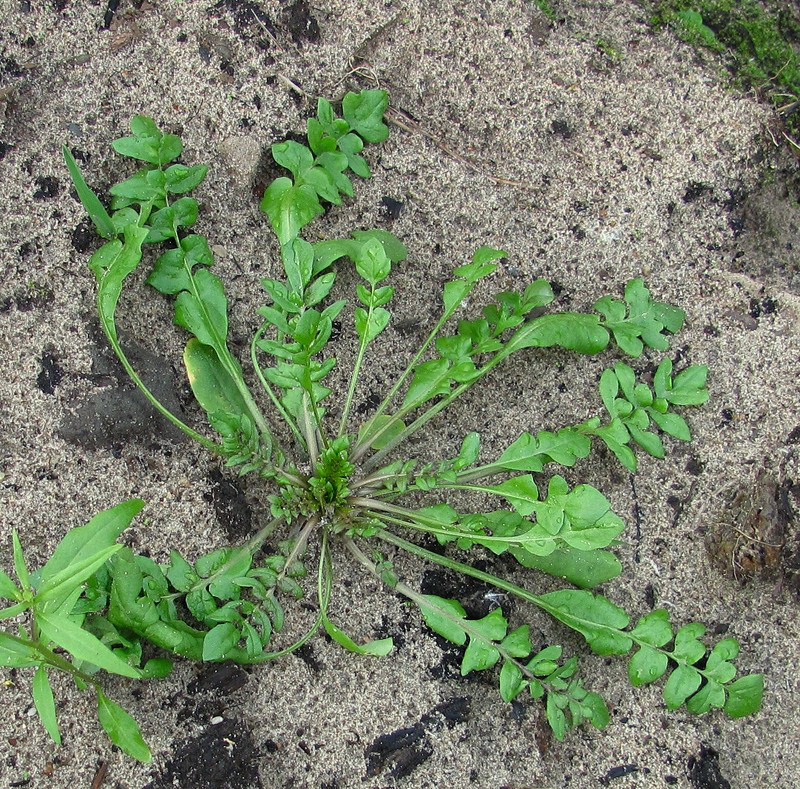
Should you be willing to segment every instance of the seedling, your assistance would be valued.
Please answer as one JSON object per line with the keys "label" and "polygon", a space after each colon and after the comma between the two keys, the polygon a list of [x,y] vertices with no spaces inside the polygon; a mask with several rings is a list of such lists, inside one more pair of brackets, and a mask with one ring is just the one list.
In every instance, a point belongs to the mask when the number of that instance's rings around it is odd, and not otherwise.
{"label": "seedling", "polygon": [[[345,95],[340,119],[325,99],[308,123],[308,146],[290,140],[272,146],[273,159],[291,173],[272,182],[261,204],[280,243],[285,280],[263,279],[268,300],[250,347],[250,367],[262,390],[253,394],[242,367],[228,349],[227,300],[206,238],[192,231],[199,205],[187,194],[203,181],[207,168],[173,163],[182,153],[181,141],[142,116],[132,119],[132,135],[113,142],[115,151],[139,161],[141,169],[111,189],[111,214],[85,183],[67,149],[64,153],[79,195],[105,242],[89,260],[98,282],[98,311],[104,331],[130,377],[163,415],[242,474],[253,474],[273,484],[270,520],[244,546],[218,549],[191,562],[174,550],[164,565],[114,544],[118,530],[67,564],[71,587],[53,604],[48,567],[27,582],[23,565],[17,565],[21,589],[4,576],[1,593],[15,602],[5,617],[34,610],[34,631],[9,636],[0,659],[7,665],[38,665],[71,671],[81,683],[98,668],[136,675],[163,674],[167,664],[138,669],[145,644],[197,661],[265,662],[296,650],[321,629],[350,652],[383,657],[393,648],[391,638],[368,641],[349,634],[330,618],[334,566],[347,557],[415,605],[430,628],[448,641],[464,646],[461,674],[498,667],[499,693],[508,702],[525,693],[543,701],[555,738],[585,721],[603,729],[609,718],[602,696],[583,687],[576,655],[565,658],[561,645],[536,644],[528,624],[511,625],[499,606],[482,618],[471,618],[458,600],[423,593],[397,574],[391,556],[399,550],[481,581],[548,614],[583,636],[594,654],[628,656],[628,678],[636,687],[670,674],[662,690],[668,708],[703,713],[717,706],[736,718],[759,710],[763,686],[761,674],[736,678],[737,641],[726,637],[710,649],[700,640],[706,628],[696,621],[675,630],[665,609],[654,610],[633,625],[624,610],[591,589],[616,577],[623,568],[611,550],[626,527],[603,494],[588,484],[572,485],[550,467],[573,468],[599,440],[632,472],[638,467],[635,449],[663,458],[662,434],[689,442],[690,426],[674,408],[702,404],[707,398],[705,366],[690,366],[675,374],[669,357],[661,361],[650,384],[638,380],[632,367],[618,360],[599,380],[604,412],[555,431],[525,432],[496,457],[482,457],[478,433],[467,434],[456,456],[425,464],[399,454],[404,443],[510,356],[531,349],[558,347],[581,354],[599,354],[611,346],[636,359],[647,349],[663,353],[685,320],[682,310],[654,300],[640,279],[627,283],[623,298],[601,297],[590,312],[545,312],[555,297],[549,284],[540,278],[519,292],[501,292],[473,318],[464,316],[463,304],[478,282],[495,271],[506,253],[484,246],[443,285],[441,315],[374,412],[360,424],[351,411],[363,359],[389,323],[393,287],[384,283],[407,254],[401,242],[383,230],[357,231],[348,239],[308,242],[299,234],[316,217],[354,192],[351,176],[370,177],[362,148],[387,138],[384,91]],[[122,289],[147,250],[163,243],[147,283],[174,300],[174,322],[190,334],[183,357],[190,385],[215,434],[188,426],[149,391],[124,354],[116,331],[115,310]],[[470,564],[469,557],[506,554],[533,573],[545,572],[567,582],[571,587],[541,594]],[[331,333],[339,317],[359,341],[349,385],[338,405],[324,381],[336,364]],[[316,596],[316,616],[301,636],[283,641],[284,603],[310,592]],[[498,504],[462,513],[442,502],[419,507],[421,497],[455,489]],[[352,312],[345,301],[328,302],[338,268],[351,265],[360,279]],[[136,726],[126,736],[100,716],[111,737],[134,757],[145,758]],[[57,737],[52,708],[40,678],[38,706],[49,732]],[[42,603],[64,624],[61,630],[39,625]],[[448,547],[444,554],[427,549],[417,539],[427,534]],[[49,657],[53,642],[72,654],[73,662]],[[272,537],[281,537],[276,553],[264,557],[262,548]],[[307,557],[316,558],[315,580],[305,581]],[[281,435],[270,420],[277,415],[289,427]],[[83,633],[84,647],[62,635]]]}

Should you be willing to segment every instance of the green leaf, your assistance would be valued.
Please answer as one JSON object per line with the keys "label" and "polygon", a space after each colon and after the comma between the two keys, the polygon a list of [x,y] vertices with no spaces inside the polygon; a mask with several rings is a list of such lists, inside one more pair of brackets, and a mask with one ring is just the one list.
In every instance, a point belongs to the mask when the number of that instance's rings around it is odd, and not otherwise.
{"label": "green leaf", "polygon": [[[351,133],[344,135],[338,139],[337,144],[340,151],[346,156],[349,168],[358,176],[362,178],[368,178],[372,175],[370,169],[365,159],[359,155],[363,148],[363,140],[356,134]],[[345,125],[347,121],[342,121]]]}
{"label": "green leaf", "polygon": [[706,647],[697,639],[704,634],[706,630],[705,626],[700,623],[695,622],[683,626],[676,632],[673,649],[673,655],[676,659],[685,661],[690,665],[696,663],[706,655]]}
{"label": "green leaf", "polygon": [[445,283],[443,290],[443,303],[446,314],[450,314],[466,297],[471,291],[473,286],[468,281],[458,279]]}
{"label": "green leaf", "polygon": [[30,604],[26,602],[22,602],[17,604],[0,609],[0,620],[12,618],[25,611],[30,608]]}
{"label": "green leaf", "polygon": [[506,353],[532,347],[539,348],[557,346],[583,354],[595,354],[605,349],[609,340],[608,332],[600,324],[598,316],[567,312],[543,315],[527,323],[512,336],[506,346]]}
{"label": "green leaf", "polygon": [[643,645],[631,658],[628,668],[628,673],[631,684],[635,687],[652,682],[660,678],[667,671],[668,661],[667,655],[647,645]]}
{"label": "green leaf", "polygon": [[118,153],[125,156],[147,162],[151,164],[159,165],[158,139],[154,137],[123,137],[112,142],[112,148]]}
{"label": "green leaf", "polygon": [[56,607],[68,597],[73,590],[80,586],[104,564],[115,553],[123,546],[117,544],[101,549],[95,554],[75,561],[61,572],[57,573],[42,583],[37,592],[35,599],[37,606],[42,603],[52,603],[47,607],[52,608]]}
{"label": "green leaf", "polygon": [[165,172],[165,183],[168,191],[172,193],[182,194],[190,191],[197,187],[205,178],[208,170],[207,165],[201,165],[187,166],[180,164],[176,164],[169,167]]}
{"label": "green leaf", "polygon": [[22,588],[26,592],[30,590],[31,586],[29,573],[25,561],[21,545],[17,531],[15,528],[12,532],[13,559],[16,574]]}
{"label": "green leaf", "polygon": [[192,226],[196,223],[198,214],[198,204],[194,198],[182,197],[167,207],[158,210],[150,217],[150,229],[145,242],[152,243],[174,238],[179,228]]}
{"label": "green leaf", "polygon": [[317,216],[324,212],[313,187],[306,185],[294,186],[289,178],[281,177],[272,182],[266,191],[261,203],[261,210],[266,213],[282,247],[296,237],[300,230]]}
{"label": "green leaf", "polygon": [[669,402],[675,405],[701,405],[706,402],[709,396],[706,386],[707,375],[708,371],[706,365],[693,365],[677,375],[672,382],[672,389],[663,395]]}
{"label": "green leaf", "polygon": [[217,607],[215,602],[209,591],[205,588],[200,588],[189,591],[185,599],[187,607],[192,615],[200,621],[205,621],[208,616],[215,611]]}
{"label": "green leaf", "polygon": [[386,139],[389,133],[388,127],[383,123],[383,116],[388,104],[388,94],[382,90],[363,90],[359,93],[348,92],[344,97],[342,104],[342,110],[344,118],[353,130],[357,132],[365,141],[372,143],[379,143]]}
{"label": "green leaf", "polygon": [[663,693],[667,708],[671,710],[678,709],[700,686],[702,679],[701,674],[694,668],[680,663],[672,672],[664,686]]}
{"label": "green leaf", "polygon": [[718,682],[707,678],[705,684],[688,701],[686,705],[689,712],[697,715],[707,713],[712,707],[721,708],[725,705],[725,690]]}
{"label": "green leaf", "polygon": [[161,293],[172,295],[191,288],[191,273],[195,265],[199,264],[209,266],[213,264],[214,259],[206,239],[202,236],[195,234],[191,234],[181,239],[181,249],[175,248],[167,250],[157,259],[152,271],[145,281]]}
{"label": "green leaf", "polygon": [[312,245],[302,239],[297,238],[282,247],[281,252],[283,264],[291,291],[301,298],[312,277],[314,258],[314,251]]}
{"label": "green leaf", "polygon": [[306,289],[303,298],[303,302],[306,307],[313,307],[323,300],[330,292],[333,286],[335,279],[335,274],[331,272],[320,276],[313,280]]}
{"label": "green leaf", "polygon": [[649,292],[641,279],[634,279],[627,283],[624,296],[625,304],[608,296],[596,301],[593,307],[604,316],[606,326],[613,332],[616,343],[626,353],[637,358],[645,345],[661,351],[668,349],[668,340],[661,332],[676,333],[682,326],[686,315],[682,311],[668,304],[651,300]]}
{"label": "green leaf", "polygon": [[214,414],[220,412],[240,416],[249,414],[247,406],[234,380],[223,366],[214,350],[193,337],[188,342],[185,349],[183,359],[192,391],[196,399],[208,414]]}
{"label": "green leaf", "polygon": [[462,626],[452,621],[453,617],[458,620],[466,618],[466,612],[457,600],[450,600],[433,595],[423,595],[427,603],[418,603],[426,623],[436,633],[455,644],[462,645],[466,642],[466,634]]}
{"label": "green leaf", "polygon": [[500,659],[500,651],[490,643],[499,641],[506,636],[507,622],[500,608],[496,608],[480,620],[469,620],[470,631],[477,631],[477,635],[469,631],[469,643],[461,663],[461,675],[465,676],[476,670],[482,670],[492,667]]}
{"label": "green leaf", "polygon": [[[317,193],[319,197],[335,205],[341,204],[337,182],[329,171],[319,166],[315,166],[305,171],[298,180],[297,185],[304,184],[310,186]],[[346,182],[349,183],[349,179],[344,178]]]}
{"label": "green leaf", "polygon": [[547,462],[554,462],[567,466],[573,466],[577,459],[587,457],[591,448],[591,439],[570,428],[564,428],[555,433],[541,431],[534,436],[529,433],[523,433],[514,443],[510,445],[492,465],[499,466],[506,470],[540,472]]}
{"label": "green leaf", "polygon": [[356,269],[360,276],[373,286],[387,277],[391,270],[391,263],[380,241],[375,238],[368,238],[361,246],[355,258]]}
{"label": "green leaf", "polygon": [[[163,198],[164,192],[163,185],[159,186],[149,174],[159,171],[143,170],[131,177],[111,187],[110,192],[113,196],[123,198],[128,201],[134,201],[142,203],[159,198]],[[137,216],[135,211],[132,216]]]}
{"label": "green leaf", "polygon": [[357,654],[368,655],[379,657],[383,657],[389,654],[393,648],[393,638],[387,638],[370,641],[365,644],[358,644],[343,631],[335,625],[325,616],[323,619],[323,623],[328,634],[332,639],[349,651]]}
{"label": "green leaf", "polygon": [[582,704],[588,711],[588,719],[593,726],[598,729],[603,729],[609,723],[609,712],[605,700],[598,694],[590,691],[583,700]]}
{"label": "green leaf", "polygon": [[71,529],[61,540],[48,561],[37,575],[39,584],[46,583],[65,570],[106,548],[113,546],[120,535],[128,526],[145,505],[144,500],[132,499],[97,514],[85,525]]}
{"label": "green leaf", "polygon": [[142,678],[164,678],[170,675],[172,671],[173,665],[172,661],[166,658],[152,658],[147,661],[142,669]]}
{"label": "green leaf", "polygon": [[391,317],[388,311],[380,307],[376,307],[369,313],[361,308],[356,308],[355,313],[355,324],[357,333],[361,342],[367,344],[376,338],[387,326]]}
{"label": "green leaf", "polygon": [[[406,426],[402,420],[395,420],[392,425],[369,445],[374,449],[379,450],[390,443],[396,436],[403,432]],[[370,432],[376,433],[395,418],[390,415],[382,414],[375,419],[370,425]]]}
{"label": "green leaf", "polygon": [[142,160],[158,166],[165,164],[179,156],[182,151],[182,144],[179,137],[169,134],[165,135],[161,132],[153,121],[145,116],[138,116],[131,121],[131,126],[134,136],[122,138],[112,142],[113,149],[122,155]]}
{"label": "green leaf", "polygon": [[486,246],[483,246],[478,248],[473,255],[472,264],[481,267],[490,262],[496,260],[503,259],[508,257],[508,253],[504,251]]}
{"label": "green leaf", "polygon": [[20,591],[13,581],[4,571],[0,570],[0,597],[1,597],[11,600],[16,600],[20,592]]}
{"label": "green leaf", "polygon": [[472,284],[494,272],[497,267],[492,261],[508,257],[505,251],[496,249],[486,246],[482,246],[476,250],[473,255],[471,263],[458,267],[454,270],[454,274]]}
{"label": "green leaf", "polygon": [[602,596],[581,590],[563,590],[542,595],[538,598],[545,604],[545,609],[560,621],[583,635],[592,650],[598,655],[625,654],[631,649],[632,641],[628,635],[621,632],[629,623],[628,615],[620,608]]}
{"label": "green leaf", "polygon": [[532,649],[530,638],[530,628],[527,624],[517,628],[502,639],[501,647],[513,657],[520,658],[528,656]]}
{"label": "green leaf", "polygon": [[174,322],[196,336],[200,342],[219,351],[225,344],[228,330],[227,301],[221,280],[204,267],[193,276],[196,293],[186,290],[177,295]]}
{"label": "green leaf", "polygon": [[727,661],[735,659],[739,653],[739,646],[738,642],[735,638],[729,637],[718,642],[712,650],[709,656],[707,663],[706,668],[713,668],[716,661]]}
{"label": "green leaf", "polygon": [[555,737],[559,741],[563,741],[567,728],[567,720],[564,712],[557,704],[559,696],[553,693],[548,693],[546,705],[546,714],[547,720]]}
{"label": "green leaf", "polygon": [[672,640],[673,636],[672,629],[669,620],[669,612],[665,609],[658,609],[649,613],[640,619],[636,626],[631,632],[632,636],[648,645],[655,647],[663,647]]}
{"label": "green leaf", "polygon": [[527,664],[527,668],[539,676],[546,677],[553,673],[558,667],[556,663],[562,656],[563,650],[560,645],[549,645],[538,652],[531,658]]}
{"label": "green leaf", "polygon": [[325,129],[329,129],[332,125],[335,117],[331,103],[326,99],[319,97],[317,107],[317,114],[320,123]]}
{"label": "green leaf", "polygon": [[726,687],[728,695],[727,701],[724,706],[725,713],[732,718],[738,718],[759,712],[762,703],[764,684],[763,674],[754,674],[742,677]]}
{"label": "green leaf", "polygon": [[543,279],[538,279],[528,285],[525,290],[523,296],[523,300],[526,312],[538,307],[549,305],[554,300],[555,296],[551,286],[549,282]]}
{"label": "green leaf", "polygon": [[354,231],[352,235],[355,240],[363,244],[372,239],[378,240],[382,245],[384,252],[392,263],[400,262],[406,259],[408,254],[407,250],[403,243],[390,232],[379,228],[362,231]]}
{"label": "green leaf", "polygon": [[650,455],[657,458],[665,458],[665,452],[662,441],[657,434],[641,429],[628,422],[626,426],[629,431],[632,438],[638,444]]}
{"label": "green leaf", "polygon": [[603,371],[600,379],[599,388],[600,395],[606,409],[612,418],[617,417],[618,413],[616,404],[616,400],[619,390],[619,380],[613,369],[607,369]]}
{"label": "green leaf", "polygon": [[660,429],[664,432],[682,441],[691,441],[691,432],[686,422],[682,416],[670,413],[662,414],[650,407],[648,414]]}
{"label": "green leaf", "polygon": [[635,472],[637,468],[637,462],[635,454],[626,444],[630,439],[630,435],[626,426],[619,417],[614,417],[609,425],[592,428],[590,432],[600,438],[623,465],[631,472]]}
{"label": "green leaf", "polygon": [[113,743],[129,755],[141,762],[149,764],[152,760],[152,756],[149,748],[143,739],[137,723],[120,705],[106,697],[102,690],[97,689],[98,716],[99,721]]}
{"label": "green leaf", "polygon": [[516,512],[525,517],[534,512],[539,504],[538,489],[531,474],[512,478],[490,489],[497,493],[507,500]]}
{"label": "green leaf", "polygon": [[[101,248],[91,260],[90,265],[99,281],[98,294],[98,311],[103,327],[113,344],[118,342],[115,324],[115,311],[124,280],[138,265],[142,257],[141,247],[149,231],[136,225],[127,225],[123,230],[124,243],[113,241]],[[105,250],[101,256],[97,254]]]}
{"label": "green leaf", "polygon": [[536,569],[556,577],[562,578],[572,584],[584,589],[589,589],[604,583],[618,576],[622,570],[622,565],[612,553],[600,550],[590,551],[582,551],[564,546],[545,556],[535,555],[522,549],[511,549],[511,554],[525,567]]}
{"label": "green leaf", "polygon": [[236,626],[230,622],[224,622],[217,625],[207,632],[203,641],[203,646],[202,659],[205,661],[215,661],[224,659],[230,651],[235,648],[241,636],[241,634]]}
{"label": "green leaf", "polygon": [[57,723],[54,697],[45,666],[41,664],[34,674],[32,685],[32,692],[35,708],[44,727],[54,742],[60,746],[61,738]]}
{"label": "green leaf", "polygon": [[403,401],[403,409],[411,409],[439,395],[450,393],[450,376],[451,362],[446,359],[432,359],[417,366],[411,383]]}
{"label": "green leaf", "polygon": [[41,655],[28,645],[20,643],[4,632],[0,631],[0,667],[26,668],[38,664],[41,660]]}
{"label": "green leaf", "polygon": [[97,196],[87,185],[73,156],[65,144],[62,151],[67,167],[79,198],[98,232],[103,238],[110,239],[114,238],[117,233],[111,218]]}
{"label": "green leaf", "polygon": [[523,679],[523,675],[518,666],[505,660],[500,672],[499,683],[499,688],[500,694],[503,700],[508,703],[514,700],[525,688],[527,684]]}
{"label": "green leaf", "polygon": [[140,671],[122,660],[92,634],[83,629],[70,619],[53,612],[36,611],[35,620],[44,637],[71,653],[77,659],[97,666],[109,672],[136,679],[141,676]]}
{"label": "green leaf", "polygon": [[290,170],[296,179],[312,167],[314,162],[314,156],[311,151],[305,146],[293,141],[284,141],[284,142],[273,144],[271,149],[273,158],[277,164]]}

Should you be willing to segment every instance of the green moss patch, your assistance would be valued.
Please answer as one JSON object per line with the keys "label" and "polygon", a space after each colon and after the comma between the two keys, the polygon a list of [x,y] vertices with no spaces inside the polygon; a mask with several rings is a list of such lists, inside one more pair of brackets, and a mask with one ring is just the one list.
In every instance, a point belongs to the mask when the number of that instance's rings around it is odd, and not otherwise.
{"label": "green moss patch", "polygon": [[[777,107],[791,105],[800,98],[800,17],[789,3],[761,3],[754,0],[661,0],[654,4],[651,22],[654,26],[669,26],[679,37],[695,46],[707,48],[721,53],[727,60],[736,86],[745,89],[756,89]],[[786,123],[796,131],[800,130],[800,113],[791,114],[787,112]]]}

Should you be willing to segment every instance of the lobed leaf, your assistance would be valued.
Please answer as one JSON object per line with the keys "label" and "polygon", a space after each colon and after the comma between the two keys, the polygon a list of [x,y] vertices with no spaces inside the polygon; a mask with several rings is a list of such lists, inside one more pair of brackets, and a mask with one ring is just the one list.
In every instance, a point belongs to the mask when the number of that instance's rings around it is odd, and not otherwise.
{"label": "lobed leaf", "polygon": [[629,636],[621,632],[629,623],[629,618],[623,610],[602,596],[581,590],[562,590],[538,596],[545,605],[548,612],[560,621],[583,635],[593,652],[599,655],[625,654],[631,649],[632,641]]}
{"label": "lobed leaf", "polygon": [[273,181],[267,189],[261,202],[261,210],[266,213],[282,247],[296,238],[303,227],[324,211],[312,186],[305,185],[295,186],[289,178],[282,177]]}
{"label": "lobed leaf", "polygon": [[663,351],[668,349],[668,341],[663,332],[675,333],[681,328],[685,319],[685,312],[668,304],[651,300],[649,292],[640,278],[627,282],[624,295],[624,303],[607,296],[595,302],[594,308],[603,315],[605,325],[610,329],[618,346],[626,353],[635,357],[640,356],[644,346]]}
{"label": "lobed leaf", "polygon": [[388,136],[389,132],[388,128],[383,122],[383,116],[388,105],[388,94],[382,90],[364,90],[357,94],[350,92],[345,95],[342,104],[342,110],[344,118],[352,129],[356,132],[366,141],[372,143],[378,143],[384,141]]}

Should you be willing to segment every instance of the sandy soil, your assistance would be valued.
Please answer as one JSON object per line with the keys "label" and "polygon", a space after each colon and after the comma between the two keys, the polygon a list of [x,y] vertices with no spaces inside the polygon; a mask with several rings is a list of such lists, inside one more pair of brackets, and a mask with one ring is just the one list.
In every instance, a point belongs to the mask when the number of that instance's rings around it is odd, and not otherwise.
{"label": "sandy soil", "polygon": [[[564,2],[553,25],[528,1],[414,3],[323,0],[311,6],[237,0],[158,3],[0,0],[0,468],[1,544],[18,528],[33,563],[41,562],[66,530],[115,502],[140,495],[149,505],[127,539],[159,560],[177,543],[190,557],[237,538],[263,519],[264,491],[245,483],[241,496],[207,454],[147,423],[132,436],[112,431],[87,439],[93,408],[124,412],[131,400],[100,352],[94,322],[94,281],[84,263],[93,245],[60,157],[62,142],[80,151],[89,182],[102,191],[128,171],[109,146],[136,113],[148,114],[185,141],[184,161],[210,163],[198,229],[222,250],[216,267],[228,287],[234,348],[241,351],[257,323],[258,277],[277,274],[277,246],[256,201],[271,172],[258,164],[271,143],[303,129],[312,105],[288,84],[336,100],[347,89],[380,85],[390,91],[392,107],[414,120],[368,153],[375,178],[357,185],[357,196],[313,225],[311,237],[337,237],[355,228],[386,227],[405,241],[411,255],[393,279],[402,330],[388,329],[364,374],[356,404],[381,391],[435,318],[442,282],[481,243],[508,249],[509,260],[471,303],[543,275],[560,283],[559,306],[579,309],[642,274],[656,296],[685,308],[688,325],[672,344],[682,359],[710,365],[712,401],[688,415],[696,440],[689,446],[671,443],[666,461],[643,458],[634,480],[607,456],[595,455],[567,475],[600,487],[631,526],[621,557],[626,572],[605,591],[635,616],[655,601],[681,623],[696,618],[742,641],[741,669],[765,672],[767,688],[763,712],[745,721],[665,711],[658,688],[630,689],[623,661],[592,658],[578,639],[518,605],[513,617],[584,655],[587,683],[608,698],[613,720],[604,732],[580,730],[561,745],[549,739],[539,706],[504,706],[490,677],[463,681],[414,613],[342,562],[335,612],[356,634],[396,636],[397,653],[382,661],[353,657],[324,639],[269,668],[217,674],[181,663],[169,679],[137,687],[110,681],[111,690],[135,713],[155,754],[153,766],[138,765],[110,747],[84,697],[61,680],[56,693],[65,745],[55,748],[33,715],[28,674],[6,671],[0,691],[0,785],[36,787],[90,786],[101,764],[106,787],[404,787],[794,787],[800,775],[797,597],[773,563],[744,585],[741,580],[744,549],[758,552],[757,535],[724,534],[735,493],[758,491],[764,468],[784,490],[797,473],[800,286],[796,161],[774,142],[774,121],[762,104],[726,89],[716,68],[666,32],[653,34],[635,2]],[[455,446],[466,430],[481,430],[487,457],[526,429],[557,428],[597,412],[596,378],[608,360],[530,353],[464,400],[432,440],[413,447],[422,458]],[[187,400],[179,369],[182,340],[166,302],[135,284],[120,305],[119,323],[179,399]],[[347,326],[336,349],[343,377],[354,354],[353,333]],[[449,582],[406,560],[397,568],[430,586]],[[706,533],[721,530],[716,559],[705,550]],[[341,273],[342,293],[352,287],[353,276]],[[388,211],[385,197],[403,204]]]}

